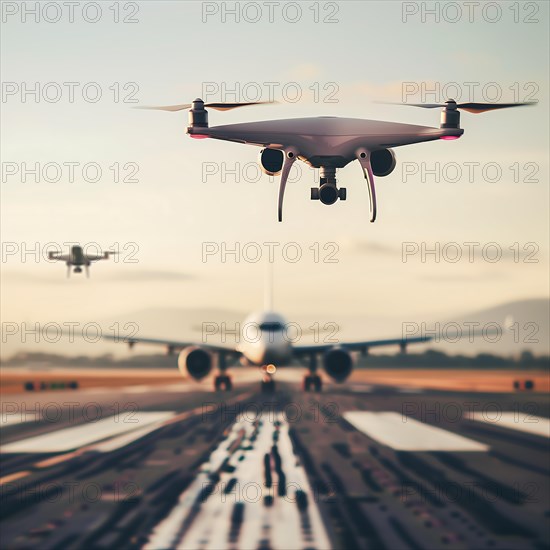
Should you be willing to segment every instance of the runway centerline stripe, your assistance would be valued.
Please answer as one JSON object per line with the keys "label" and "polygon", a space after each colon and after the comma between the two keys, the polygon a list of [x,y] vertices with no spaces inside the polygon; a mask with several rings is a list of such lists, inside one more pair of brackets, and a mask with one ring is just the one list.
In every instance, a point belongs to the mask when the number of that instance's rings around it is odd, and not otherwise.
{"label": "runway centerline stripe", "polygon": [[[289,548],[314,548],[318,550],[330,548],[330,543],[305,470],[296,458],[290,437],[288,424],[280,413],[261,413],[256,424],[243,417],[239,417],[232,426],[226,438],[213,451],[192,484],[181,494],[178,502],[167,517],[158,523],[144,549],[149,550],[160,548],[219,550],[228,549],[269,547],[275,550]],[[270,456],[273,480],[270,488],[265,485],[265,456]],[[306,511],[301,510],[297,504],[296,490],[301,490],[307,497],[308,503]],[[237,504],[244,510],[244,521],[236,526],[234,511]],[[204,489],[211,484],[211,496],[205,496]],[[271,499],[271,505],[266,507],[264,500],[268,495]],[[279,491],[278,484],[283,484],[285,490],[283,496]],[[304,520],[309,524],[309,530],[304,530]],[[277,451],[278,461],[274,459],[274,447]],[[230,480],[234,481],[229,491]]]}
{"label": "runway centerline stripe", "polygon": [[545,437],[550,437],[550,419],[536,416],[520,412],[481,412],[477,411],[466,415],[471,420],[478,421],[535,435]]}
{"label": "runway centerline stripe", "polygon": [[137,412],[130,415],[121,415],[113,416],[94,422],[88,422],[71,427],[9,443],[0,447],[0,453],[41,453],[69,451],[99,441],[128,432],[143,428],[147,425],[167,419],[173,416],[174,412]]}
{"label": "runway centerline stripe", "polygon": [[344,413],[344,418],[357,429],[373,439],[398,451],[488,451],[490,446],[434,426],[426,424],[396,412],[373,412],[353,411]]}

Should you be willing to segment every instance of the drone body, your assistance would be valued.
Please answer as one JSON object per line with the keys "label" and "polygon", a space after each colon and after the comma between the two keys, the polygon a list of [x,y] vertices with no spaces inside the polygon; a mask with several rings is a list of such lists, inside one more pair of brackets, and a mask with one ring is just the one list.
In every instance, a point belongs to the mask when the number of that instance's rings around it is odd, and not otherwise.
{"label": "drone body", "polygon": [[460,127],[460,109],[475,113],[528,104],[522,103],[502,104],[469,103],[459,104],[450,99],[444,105],[432,104],[418,104],[413,106],[428,108],[442,108],[440,128],[382,121],[326,116],[320,117],[274,120],[209,127],[207,107],[223,111],[256,103],[205,103],[197,98],[193,103],[162,107],[140,107],[174,112],[190,108],[187,132],[192,138],[199,139],[211,138],[262,147],[259,160],[262,170],[269,175],[281,175],[278,206],[278,219],[282,222],[282,209],[285,189],[292,164],[298,159],[320,170],[319,188],[311,188],[311,200],[318,200],[327,205],[346,199],[346,189],[337,187],[336,170],[344,167],[354,160],[358,160],[366,180],[370,199],[371,223],[376,220],[377,208],[374,176],[382,177],[389,175],[395,169],[396,161],[392,148],[434,140],[456,140],[465,132]]}
{"label": "drone body", "polygon": [[50,260],[57,260],[64,261],[67,266],[67,277],[70,277],[71,267],[74,267],[73,273],[82,273],[82,267],[84,267],[86,271],[86,276],[89,277],[89,267],[93,261],[106,260],[115,252],[111,251],[107,251],[102,255],[95,255],[85,254],[81,246],[77,245],[73,245],[68,255],[63,255],[59,252],[51,251],[47,254]]}
{"label": "drone body", "polygon": [[188,132],[192,138],[211,138],[255,145],[284,151],[292,149],[298,151],[298,158],[315,168],[331,167],[342,168],[357,158],[357,151],[360,147],[372,151],[449,137],[458,139],[463,133],[463,129],[443,129],[407,124],[350,118],[326,117],[286,119],[218,126],[207,128],[189,125]]}

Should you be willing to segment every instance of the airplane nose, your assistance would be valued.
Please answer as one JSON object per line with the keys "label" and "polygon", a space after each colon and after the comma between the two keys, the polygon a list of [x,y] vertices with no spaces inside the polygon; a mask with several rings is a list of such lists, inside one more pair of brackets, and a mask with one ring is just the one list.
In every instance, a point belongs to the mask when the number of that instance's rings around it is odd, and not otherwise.
{"label": "airplane nose", "polygon": [[263,360],[263,364],[280,364],[288,361],[290,357],[290,345],[286,342],[282,342],[277,345],[273,345],[265,349]]}

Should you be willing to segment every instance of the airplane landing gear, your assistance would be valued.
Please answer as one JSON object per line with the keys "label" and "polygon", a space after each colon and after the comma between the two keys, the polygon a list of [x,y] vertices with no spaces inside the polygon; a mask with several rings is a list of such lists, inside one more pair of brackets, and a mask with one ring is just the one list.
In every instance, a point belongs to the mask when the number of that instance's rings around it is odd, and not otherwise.
{"label": "airplane landing gear", "polygon": [[261,383],[261,392],[264,393],[273,393],[275,390],[275,382],[272,378],[268,380],[262,380]]}
{"label": "airplane landing gear", "polygon": [[229,376],[224,374],[220,374],[215,377],[214,382],[215,391],[232,391],[232,381]]}
{"label": "airplane landing gear", "polygon": [[273,376],[276,372],[277,368],[274,364],[269,364],[261,367],[262,376],[261,387],[261,393],[271,393],[275,391],[275,381]]}
{"label": "airplane landing gear", "polygon": [[303,386],[304,391],[309,392],[307,391],[321,392],[322,388],[322,380],[320,376],[315,374],[309,374],[304,377]]}

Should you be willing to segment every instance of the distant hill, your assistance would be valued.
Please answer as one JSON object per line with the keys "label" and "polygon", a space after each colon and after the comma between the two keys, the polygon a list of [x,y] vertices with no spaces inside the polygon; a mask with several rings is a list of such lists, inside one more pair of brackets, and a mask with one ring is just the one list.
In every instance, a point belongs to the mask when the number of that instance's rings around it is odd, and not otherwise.
{"label": "distant hill", "polygon": [[[536,354],[548,355],[550,351],[550,301],[546,299],[530,299],[510,302],[493,307],[476,311],[470,314],[457,317],[451,320],[456,322],[467,330],[467,323],[477,323],[480,328],[486,327],[488,329],[494,325],[498,325],[502,331],[502,337],[495,343],[490,343],[491,337],[483,338],[475,338],[475,343],[468,346],[468,354],[483,352],[497,353],[502,355],[517,354],[524,350],[528,350]],[[452,354],[452,347],[446,345],[440,349]]]}

